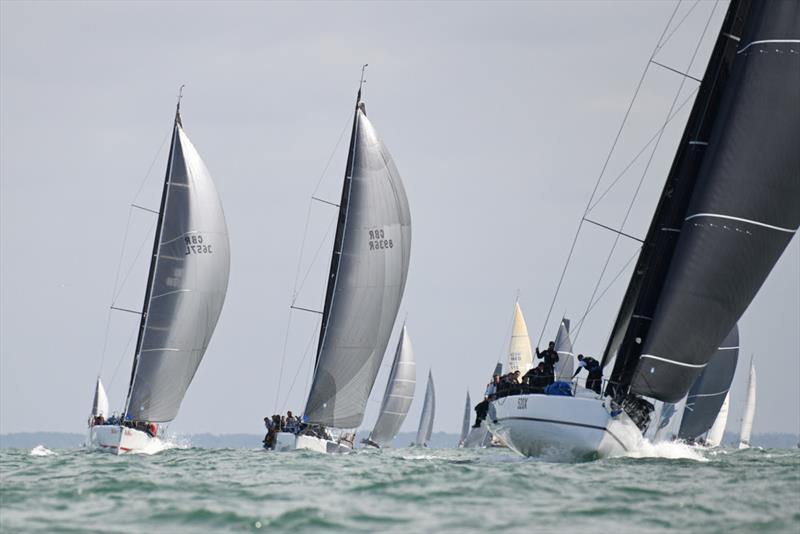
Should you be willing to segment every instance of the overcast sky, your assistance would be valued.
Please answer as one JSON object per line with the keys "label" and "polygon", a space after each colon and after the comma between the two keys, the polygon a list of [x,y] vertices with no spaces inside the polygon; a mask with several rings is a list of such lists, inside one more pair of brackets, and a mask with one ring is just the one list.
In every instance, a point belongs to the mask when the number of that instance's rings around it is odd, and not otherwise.
{"label": "overcast sky", "polygon": [[[229,294],[211,345],[171,429],[178,432],[262,432],[261,418],[279,409],[302,410],[311,373],[316,315],[295,311],[287,338],[287,323],[311,194],[322,177],[316,196],[336,201],[340,195],[348,130],[362,63],[369,63],[364,94],[368,114],[392,153],[409,195],[413,230],[411,267],[399,321],[406,315],[418,362],[417,396],[403,430],[416,430],[427,370],[432,367],[437,390],[435,430],[458,431],[467,388],[477,400],[496,361],[506,356],[515,294],[519,293],[533,343],[537,343],[572,238],[638,80],[675,4],[671,2],[357,3],[176,2],[98,3],[0,1],[0,431],[83,431],[98,371],[117,410],[124,402],[138,316],[114,312],[103,351],[109,304],[140,310],[147,273],[146,252],[151,247],[154,216],[128,207],[131,203],[157,208],[178,85],[186,84],[182,109],[185,128],[215,178],[228,221],[232,255]],[[760,381],[754,432],[800,432],[800,247],[795,237],[740,323],[742,353],[732,392],[729,429],[737,430],[743,408],[749,355],[755,354]],[[662,125],[683,77],[652,66],[599,190],[604,191]],[[684,3],[675,20],[691,11],[656,60],[701,78],[727,3]],[[544,337],[553,338],[561,313],[579,320],[614,238],[609,231],[585,226]],[[300,274],[298,305],[321,310],[331,242],[323,239],[337,213],[334,208],[316,202],[311,209]],[[692,101],[666,128],[624,231],[643,237]],[[587,317],[575,350],[600,357],[630,273],[626,269]],[[646,166],[647,151],[591,213],[594,220],[618,227]],[[394,333],[362,427],[374,424],[398,332]],[[637,251],[636,241],[622,240],[600,287],[604,288]],[[710,16],[711,22],[694,64],[688,63]],[[697,84],[688,79],[677,102],[690,96]],[[278,376],[286,339],[284,376]]]}

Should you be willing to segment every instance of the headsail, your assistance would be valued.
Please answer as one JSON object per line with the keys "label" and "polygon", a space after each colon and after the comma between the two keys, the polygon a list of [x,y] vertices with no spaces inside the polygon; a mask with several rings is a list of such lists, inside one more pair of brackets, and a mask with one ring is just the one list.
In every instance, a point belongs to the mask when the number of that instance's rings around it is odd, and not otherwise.
{"label": "headsail", "polygon": [[180,116],[176,115],[150,271],[125,416],[135,421],[168,422],[174,418],[207,348],[218,320],[225,298],[229,275],[229,249],[228,234],[222,207],[210,174],[182,127]]}
{"label": "headsail", "polygon": [[733,380],[738,358],[739,343],[738,328],[734,325],[734,329],[730,332],[693,385],[688,395],[685,409],[678,434],[679,439],[692,440],[699,438],[709,431],[716,419]]}
{"label": "headsail", "polygon": [[366,115],[359,91],[344,184],[319,341],[314,376],[305,411],[310,422],[337,428],[354,428],[362,423],[365,408],[390,337],[404,290],[410,259],[411,227],[409,206],[400,176],[389,153]]}
{"label": "headsail", "polygon": [[100,416],[107,418],[109,414],[109,403],[107,395],[100,378],[98,377],[96,384],[96,389],[94,395],[92,413],[92,417]]}
{"label": "headsail", "polygon": [[533,364],[532,349],[527,328],[521,308],[517,301],[515,308],[511,339],[507,361],[507,373],[519,371],[522,376],[531,368]]}
{"label": "headsail", "polygon": [[750,372],[749,375],[747,395],[745,409],[742,420],[740,435],[740,440],[739,449],[749,448],[750,444],[751,435],[756,403],[756,373],[754,365],[751,358]]}
{"label": "headsail", "polygon": [[555,375],[557,380],[570,380],[574,372],[574,359],[573,348],[569,333],[570,333],[570,320],[567,318],[563,318],[558,331],[555,341],[555,349],[558,353],[559,357],[559,361],[556,365]]}
{"label": "headsail", "polygon": [[414,396],[416,377],[416,368],[413,349],[405,326],[403,326],[393,362],[391,371],[378,419],[368,439],[375,444],[383,445],[392,441],[395,437],[406,417]]}
{"label": "headsail", "polygon": [[604,356],[605,363],[617,356],[611,381],[631,386],[629,392],[673,403],[685,395],[724,338],[749,305],[800,224],[800,152],[795,147],[800,139],[800,106],[796,106],[800,74],[800,54],[794,53],[800,41],[800,2],[755,2],[732,0],[692,112]]}
{"label": "headsail", "polygon": [[426,391],[415,444],[418,446],[428,446],[432,433],[435,411],[435,396],[434,385],[432,376],[432,372],[429,372]]}
{"label": "headsail", "polygon": [[462,448],[470,431],[471,400],[470,399],[469,391],[467,391],[466,396],[466,400],[462,424],[461,434],[459,439],[458,446]]}
{"label": "headsail", "polygon": [[729,391],[726,395],[718,414],[711,428],[708,432],[705,440],[705,444],[710,447],[716,447],[720,445],[723,439],[728,417],[729,409],[730,394]]}

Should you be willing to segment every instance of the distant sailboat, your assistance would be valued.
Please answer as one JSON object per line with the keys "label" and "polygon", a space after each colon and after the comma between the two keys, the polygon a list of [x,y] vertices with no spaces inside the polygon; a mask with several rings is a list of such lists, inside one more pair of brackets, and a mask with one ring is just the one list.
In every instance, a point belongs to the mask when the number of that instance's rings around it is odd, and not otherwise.
{"label": "distant sailboat", "polygon": [[[93,400],[93,405],[91,414],[92,420],[98,418],[107,419],[109,415],[109,403],[107,394],[99,376],[96,383],[96,388]],[[89,425],[93,424],[91,421]]]}
{"label": "distant sailboat", "polygon": [[471,410],[472,410],[471,402],[470,398],[469,391],[467,391],[466,396],[466,400],[462,422],[461,434],[460,435],[458,445],[459,448],[463,447],[470,431]]}
{"label": "distant sailboat", "polygon": [[751,434],[756,404],[756,371],[751,357],[750,371],[749,374],[747,394],[745,408],[741,425],[739,449],[745,449],[750,447]]}
{"label": "distant sailboat", "polygon": [[432,433],[435,414],[435,396],[434,385],[432,376],[432,372],[429,372],[425,396],[418,429],[414,445],[422,447],[428,447]]}
{"label": "distant sailboat", "polygon": [[525,375],[525,373],[533,367],[533,354],[526,323],[520,305],[516,302],[515,307],[511,338],[507,360],[507,372],[511,373],[516,371],[520,371],[520,376]]}
{"label": "distant sailboat", "polygon": [[414,396],[416,380],[416,367],[412,345],[405,324],[402,329],[387,385],[378,418],[373,429],[368,438],[364,442],[369,445],[377,447],[382,447],[391,442],[396,436],[406,417]]}
{"label": "distant sailboat", "polygon": [[706,435],[705,444],[709,447],[717,447],[721,445],[724,434],[726,428],[729,411],[730,392],[725,395],[725,398],[718,414],[711,428]]}
{"label": "distant sailboat", "polygon": [[[118,453],[152,450],[158,447],[156,424],[173,420],[210,342],[225,300],[229,275],[229,246],[227,229],[221,204],[210,174],[182,127],[179,102],[176,112],[141,320],[123,419],[119,424],[95,424],[90,427],[87,442],[88,446]],[[99,400],[106,395],[98,378],[95,397]]]}
{"label": "distant sailboat", "polygon": [[559,356],[559,361],[557,362],[555,372],[556,380],[566,381],[570,381],[574,372],[574,364],[575,356],[573,353],[573,346],[570,337],[570,320],[567,318],[563,318],[560,324],[555,341],[555,349]]}
{"label": "distant sailboat", "polygon": [[356,428],[362,423],[365,409],[392,332],[405,287],[410,260],[411,222],[408,202],[402,181],[389,152],[367,116],[359,87],[355,106],[352,130],[331,260],[313,377],[304,413],[305,428],[298,434],[279,433],[276,437],[275,450],[304,449],[320,452],[344,452],[352,449]]}

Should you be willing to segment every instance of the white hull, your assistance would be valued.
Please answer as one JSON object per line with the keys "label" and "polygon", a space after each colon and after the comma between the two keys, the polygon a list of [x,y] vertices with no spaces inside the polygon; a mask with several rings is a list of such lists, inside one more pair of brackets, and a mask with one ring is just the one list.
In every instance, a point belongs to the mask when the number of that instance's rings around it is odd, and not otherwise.
{"label": "white hull", "polygon": [[153,437],[142,431],[116,425],[97,425],[89,428],[86,445],[89,448],[110,452],[118,455],[132,453],[142,453],[151,454],[166,448],[164,442],[157,437]]}
{"label": "white hull", "polygon": [[491,432],[511,449],[525,456],[543,456],[555,459],[584,459],[618,456],[639,448],[642,438],[641,432],[629,417],[623,412],[611,416],[608,399],[601,398],[588,391],[580,391],[576,397],[533,394],[506,397],[491,402],[487,424]]}
{"label": "white hull", "polygon": [[324,439],[308,435],[296,435],[292,433],[280,432],[275,437],[274,446],[273,451],[308,450],[323,453],[339,453],[352,451],[352,447],[347,443]]}

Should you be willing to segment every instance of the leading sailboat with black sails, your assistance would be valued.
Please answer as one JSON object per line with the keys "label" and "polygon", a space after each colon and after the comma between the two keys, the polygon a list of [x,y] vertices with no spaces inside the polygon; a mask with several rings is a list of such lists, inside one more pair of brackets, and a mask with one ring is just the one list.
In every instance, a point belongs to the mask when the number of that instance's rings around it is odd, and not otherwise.
{"label": "leading sailboat with black sails", "polygon": [[390,155],[367,116],[359,87],[356,104],[321,326],[313,378],[303,417],[303,429],[298,434],[280,433],[276,436],[275,450],[304,449],[320,452],[344,452],[353,449],[354,430],[362,423],[366,406],[391,335],[404,291],[410,261],[411,227],[409,205],[400,176]]}
{"label": "leading sailboat with black sails", "polygon": [[800,107],[797,103],[797,89],[800,85],[800,2],[732,0],[730,4],[683,135],[603,357],[603,367],[613,369],[602,397],[582,388],[573,396],[554,396],[531,393],[498,399],[490,405],[489,428],[513,449],[524,455],[539,455],[550,449],[580,457],[618,455],[635,448],[650,423],[652,405],[646,398],[672,403],[684,398],[702,370],[749,305],[800,225]]}

